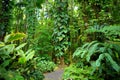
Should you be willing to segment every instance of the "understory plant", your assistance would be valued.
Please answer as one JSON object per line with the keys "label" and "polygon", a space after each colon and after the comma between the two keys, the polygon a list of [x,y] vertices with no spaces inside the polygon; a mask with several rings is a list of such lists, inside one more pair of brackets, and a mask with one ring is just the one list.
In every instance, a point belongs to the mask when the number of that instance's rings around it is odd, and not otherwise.
{"label": "understory plant", "polygon": [[[4,42],[0,42],[0,79],[7,80],[37,80],[41,79],[42,80],[44,78],[41,72],[37,70],[34,66],[36,64],[32,65],[33,63],[31,62],[35,54],[35,51],[31,49],[29,49],[26,51],[25,52],[22,48],[27,44],[25,43],[19,45],[15,43],[15,41],[22,40],[24,38],[25,38],[26,35],[23,33],[14,33],[10,34],[6,36],[5,35]],[[41,77],[39,76],[38,75],[38,74],[42,76]],[[31,67],[32,66],[34,67]],[[31,76],[28,76],[29,75]]]}
{"label": "understory plant", "polygon": [[[119,26],[108,26],[110,27],[105,27],[101,29],[98,30],[94,29],[89,29],[88,32],[91,31],[93,31],[89,33],[91,34],[95,33],[94,34],[97,39],[90,42],[85,43],[82,47],[77,48],[73,55],[73,57],[78,59],[78,63],[81,67],[88,66],[93,68],[92,73],[93,75],[96,74],[99,76],[101,76],[106,80],[110,79],[113,80],[118,80],[120,75],[120,47],[120,43],[117,39],[117,43],[116,40],[117,38],[118,40],[120,36],[119,33]],[[103,34],[104,38],[100,36],[102,36]],[[112,31],[110,30],[113,29]]]}
{"label": "understory plant", "polygon": [[40,71],[45,73],[46,72],[50,72],[54,70],[56,66],[54,62],[48,59],[48,60],[44,57],[40,57],[42,58],[37,57],[36,59],[37,63],[37,65],[36,65]]}
{"label": "understory plant", "polygon": [[69,67],[65,68],[63,76],[63,80],[104,80],[104,79],[97,75],[96,74],[92,75],[91,71],[92,73],[92,67],[84,66],[86,67],[81,68],[77,65],[75,64],[71,64]]}
{"label": "understory plant", "polygon": [[[89,66],[90,64],[93,68],[93,72],[97,71],[98,73],[99,71],[99,74],[105,77],[109,77],[107,76],[114,78],[116,78],[116,76],[120,75],[119,73],[120,71],[120,62],[119,64],[120,58],[119,60],[120,56],[119,57],[120,53],[120,49],[119,48],[120,46],[116,44],[108,42],[107,43],[103,43],[96,41],[92,41],[94,42],[84,44],[84,45],[76,50],[73,56],[75,57],[75,56],[80,58],[85,59],[85,61],[89,63]],[[113,74],[110,73],[112,72]],[[103,74],[105,75],[102,75]]]}

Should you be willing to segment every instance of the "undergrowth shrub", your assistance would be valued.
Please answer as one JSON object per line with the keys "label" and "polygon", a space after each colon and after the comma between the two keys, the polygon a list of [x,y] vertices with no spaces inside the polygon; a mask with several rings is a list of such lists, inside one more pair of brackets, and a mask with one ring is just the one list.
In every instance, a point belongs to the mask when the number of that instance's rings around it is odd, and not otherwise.
{"label": "undergrowth shrub", "polygon": [[92,67],[85,66],[82,68],[81,68],[75,64],[70,65],[69,67],[65,68],[63,76],[63,80],[104,80],[103,78],[99,78],[102,76],[95,75],[97,74],[92,75]]}
{"label": "undergrowth shrub", "polygon": [[[42,73],[41,74],[41,70],[40,72],[37,67],[35,67],[36,64],[34,58],[35,60],[35,51],[31,49],[29,49],[26,51],[25,52],[22,48],[27,44],[25,43],[18,45],[17,43],[16,45],[14,41],[20,40],[24,38],[25,36],[25,34],[23,33],[14,33],[10,34],[6,36],[5,35],[4,42],[0,42],[0,79],[7,80],[42,80],[44,77]],[[34,62],[34,63],[32,62],[33,60]]]}
{"label": "undergrowth shrub", "polygon": [[[100,72],[98,73],[102,75],[102,74],[104,74],[103,76],[106,78],[108,77],[109,79],[110,77],[113,78],[119,77],[120,73],[119,75],[120,69],[120,58],[119,60],[120,56],[119,57],[120,53],[119,50],[120,52],[119,46],[120,48],[120,46],[116,44],[107,42],[108,43],[103,43],[96,41],[92,41],[91,43],[87,43],[83,45],[83,46],[79,48],[75,51],[73,56],[76,57],[84,59],[83,65],[84,64],[88,62],[90,66],[91,65],[93,68],[93,72],[98,71]],[[112,75],[111,72],[114,72]]]}
{"label": "undergrowth shrub", "polygon": [[46,73],[44,72],[49,72],[53,71],[56,66],[54,62],[50,60],[46,60],[46,58],[44,57],[40,57],[42,58],[37,58],[37,65],[36,65],[39,69],[40,71]]}
{"label": "undergrowth shrub", "polygon": [[110,80],[108,79],[115,80],[119,80],[120,72],[120,44],[119,40],[120,36],[119,31],[120,31],[119,27],[120,29],[119,25],[114,25],[110,26],[105,26],[101,28],[99,27],[101,26],[96,26],[88,29],[87,28],[86,33],[93,35],[94,39],[91,39],[91,41],[87,42],[83,45],[81,47],[77,48],[73,55],[74,59],[78,61],[77,62],[76,64],[84,68],[84,66],[87,66],[92,67],[92,73],[94,74],[98,74],[96,75],[101,76],[105,79],[103,80]]}

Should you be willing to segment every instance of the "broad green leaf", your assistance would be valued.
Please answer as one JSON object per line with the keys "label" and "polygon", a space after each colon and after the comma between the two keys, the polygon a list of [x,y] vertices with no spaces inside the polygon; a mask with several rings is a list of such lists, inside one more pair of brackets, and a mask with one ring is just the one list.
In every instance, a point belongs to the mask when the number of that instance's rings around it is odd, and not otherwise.
{"label": "broad green leaf", "polygon": [[26,61],[26,57],[21,57],[18,59],[18,63],[22,64],[26,63],[27,59]]}
{"label": "broad green leaf", "polygon": [[62,41],[63,39],[63,37],[58,37],[59,41]]}
{"label": "broad green leaf", "polygon": [[24,43],[15,48],[16,51],[19,50],[24,47],[27,43]]}
{"label": "broad green leaf", "polygon": [[22,33],[11,33],[13,34],[6,35],[4,39],[5,44],[6,42],[10,42],[23,39],[25,36],[26,38],[26,34]]}
{"label": "broad green leaf", "polygon": [[82,47],[83,49],[87,47],[89,44],[90,43],[85,43]]}
{"label": "broad green leaf", "polygon": [[96,61],[96,65],[98,68],[101,64],[101,60],[103,60],[105,55],[104,54],[100,54],[98,59]]}
{"label": "broad green leaf", "polygon": [[2,42],[0,42],[0,47],[2,47],[6,45]]}
{"label": "broad green leaf", "polygon": [[26,55],[26,59],[27,61],[33,58],[33,57],[35,53],[34,49],[33,51],[32,51]]}
{"label": "broad green leaf", "polygon": [[30,53],[31,51],[32,53],[32,49],[30,49],[24,54],[26,55]]}
{"label": "broad green leaf", "polygon": [[6,60],[0,65],[3,67],[4,67],[8,66],[11,60]]}
{"label": "broad green leaf", "polygon": [[85,49],[81,54],[81,58],[83,58],[84,57],[86,53],[88,53],[87,49],[86,51]]}
{"label": "broad green leaf", "polygon": [[98,43],[98,41],[93,41],[90,43],[89,44],[87,47],[88,50],[92,45],[94,45],[96,43]]}
{"label": "broad green leaf", "polygon": [[73,54],[73,57],[78,56],[79,56],[81,52],[82,52],[80,47],[78,48],[77,48]]}
{"label": "broad green leaf", "polygon": [[99,48],[100,52],[104,53],[106,49],[105,47],[101,47]]}
{"label": "broad green leaf", "polygon": [[17,44],[11,44],[4,46],[3,50],[4,48],[8,54],[12,52],[13,52],[14,48],[15,50],[15,45]]}
{"label": "broad green leaf", "polygon": [[97,68],[96,63],[95,61],[91,61],[90,63],[93,69],[91,73],[91,75],[93,75]]}
{"label": "broad green leaf", "polygon": [[97,47],[101,44],[99,43],[95,43],[92,45],[91,46],[88,50],[88,53],[86,57],[86,59],[89,63],[91,57],[96,51],[99,47]]}
{"label": "broad green leaf", "polygon": [[23,50],[18,50],[17,53],[17,55],[24,57],[25,57],[25,54]]}
{"label": "broad green leaf", "polygon": [[4,42],[7,42],[9,39],[11,35],[6,35],[4,39]]}
{"label": "broad green leaf", "polygon": [[120,66],[112,59],[111,55],[110,55],[107,53],[105,53],[105,56],[110,63],[114,70],[116,70],[118,73],[120,70]]}

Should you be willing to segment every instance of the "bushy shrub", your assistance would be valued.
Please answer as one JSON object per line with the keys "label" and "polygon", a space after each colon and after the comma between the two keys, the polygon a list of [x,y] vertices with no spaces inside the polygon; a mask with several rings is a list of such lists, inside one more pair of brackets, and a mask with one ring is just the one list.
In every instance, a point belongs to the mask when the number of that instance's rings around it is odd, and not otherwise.
{"label": "bushy shrub", "polygon": [[54,70],[55,66],[56,66],[54,62],[47,60],[49,61],[45,60],[39,60],[39,62],[37,62],[37,66],[41,72],[50,72]]}
{"label": "bushy shrub", "polygon": [[87,66],[84,66],[84,68],[81,68],[74,64],[70,65],[69,67],[65,68],[63,76],[63,80],[105,80],[101,78],[99,77],[101,76],[97,76],[95,73],[93,76],[92,72],[92,68]]}
{"label": "bushy shrub", "polygon": [[0,42],[0,79],[11,80],[43,80],[44,77],[42,73],[40,72],[42,71],[37,70],[39,69],[35,67],[36,63],[32,63],[35,62],[34,57],[35,59],[34,53],[35,55],[35,51],[31,49],[30,49],[26,51],[25,52],[22,48],[27,44],[25,43],[24,43],[20,45],[12,43],[17,40],[23,39],[25,36],[25,34],[21,33],[14,33],[7,35],[4,40],[4,42]]}
{"label": "bushy shrub", "polygon": [[[83,64],[85,65],[85,63],[89,63],[87,65],[89,64],[89,66],[92,66],[93,70],[93,72],[97,72],[96,71],[100,74],[98,75],[103,75],[105,79],[106,78],[111,78],[109,77],[114,78],[119,77],[120,73],[119,75],[120,69],[120,64],[119,66],[120,62],[119,62],[120,60],[119,59],[120,55],[119,57],[120,52],[119,45],[112,43],[106,42],[108,43],[103,43],[96,41],[92,41],[91,43],[87,43],[83,45],[83,46],[79,48],[75,51],[73,56],[77,58],[81,58],[81,62],[84,58]],[[109,73],[113,72],[112,73],[112,74]]]}
{"label": "bushy shrub", "polygon": [[102,28],[103,27],[98,26],[94,28],[89,29],[88,28],[87,33],[95,35],[91,37],[95,37],[92,41],[89,42],[84,44],[83,46],[82,44],[82,47],[77,48],[73,55],[74,59],[78,58],[77,59],[77,61],[78,63],[76,64],[79,64],[83,67],[87,65],[88,66],[93,68],[93,74],[97,73],[98,76],[102,75],[105,80],[111,79],[112,80],[119,80],[120,72],[120,47],[119,36],[120,38],[119,29],[120,27],[115,25],[111,26],[106,26]]}

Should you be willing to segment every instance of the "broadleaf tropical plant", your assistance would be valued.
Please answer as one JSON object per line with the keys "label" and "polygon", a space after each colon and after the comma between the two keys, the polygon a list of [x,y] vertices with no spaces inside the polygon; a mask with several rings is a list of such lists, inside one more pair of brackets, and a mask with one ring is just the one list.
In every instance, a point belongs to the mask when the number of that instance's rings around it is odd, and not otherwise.
{"label": "broadleaf tropical plant", "polygon": [[[44,78],[42,74],[40,73],[41,72],[36,70],[37,72],[41,74],[41,76],[39,77],[37,73],[37,76],[33,74],[35,74],[36,73],[31,71],[33,70],[28,70],[31,68],[27,66],[27,69],[24,70],[24,69],[28,63],[30,63],[30,60],[33,59],[33,58],[35,51],[31,49],[28,49],[25,53],[22,48],[26,45],[26,43],[20,44],[22,45],[14,44],[13,41],[19,40],[24,38],[26,36],[21,36],[19,39],[18,35],[16,38],[15,36],[19,34],[15,33],[14,34],[14,35],[9,34],[10,37],[11,35],[11,38],[9,37],[8,36],[6,40],[5,38],[5,42],[0,42],[0,63],[1,61],[0,68],[3,70],[0,70],[0,79],[6,79],[6,77],[10,79],[7,80],[18,80],[16,79],[24,80],[25,77],[25,79],[28,77],[24,76],[23,77],[23,72],[28,72],[28,71],[33,73],[30,78],[32,78],[32,77],[36,79],[36,77],[38,77],[41,79],[43,79]],[[25,74],[28,75],[30,75],[30,73]],[[8,75],[9,73],[10,75],[10,76]],[[6,73],[4,74],[1,73]],[[30,65],[32,64],[28,64]],[[35,67],[34,69],[36,69]],[[11,71],[12,69],[12,73]],[[7,75],[9,76],[6,76]]]}
{"label": "broadleaf tropical plant", "polygon": [[[104,71],[105,67],[106,68],[110,69],[109,68],[117,72],[118,74],[120,71],[120,67],[119,63],[120,65],[119,61],[120,55],[119,49],[120,50],[119,48],[120,47],[119,45],[114,43],[104,42],[93,41],[88,44],[87,42],[84,46],[83,44],[83,47],[80,47],[74,52],[73,57],[78,57],[84,59],[93,67],[93,73],[98,70],[101,72],[99,73],[105,72]],[[114,47],[115,45],[118,46],[119,46],[119,47]],[[106,71],[107,74],[109,71]],[[104,65],[105,63],[106,65],[106,66]],[[102,68],[102,72],[101,71]],[[96,64],[93,64],[94,63]]]}
{"label": "broadleaf tropical plant", "polygon": [[[119,52],[113,51],[114,47],[109,47],[113,45],[118,45],[116,44],[102,43],[94,41],[90,43],[89,44],[88,46],[84,48],[85,47],[79,48],[80,49],[76,51],[78,52],[75,52],[73,56],[78,56],[79,54],[81,58],[85,58],[84,57],[87,59],[85,60],[89,62],[92,61],[92,60],[97,62],[95,63],[99,65],[96,66],[100,66],[101,63],[100,63],[103,58],[104,60],[104,58],[109,61],[112,67],[117,71],[119,72],[120,68],[119,70],[120,66],[115,62],[117,61],[114,61],[115,55],[111,55],[114,53],[118,54],[119,56]],[[108,51],[111,50],[113,53],[112,54]],[[116,69],[114,67],[115,64],[117,66]],[[91,58],[95,58],[96,57],[99,59],[93,59]],[[96,42],[95,44],[91,44],[95,42]]]}
{"label": "broadleaf tropical plant", "polygon": [[4,39],[5,44],[6,42],[10,42],[22,39],[26,37],[27,36],[23,33],[11,33],[13,34],[6,35]]}

